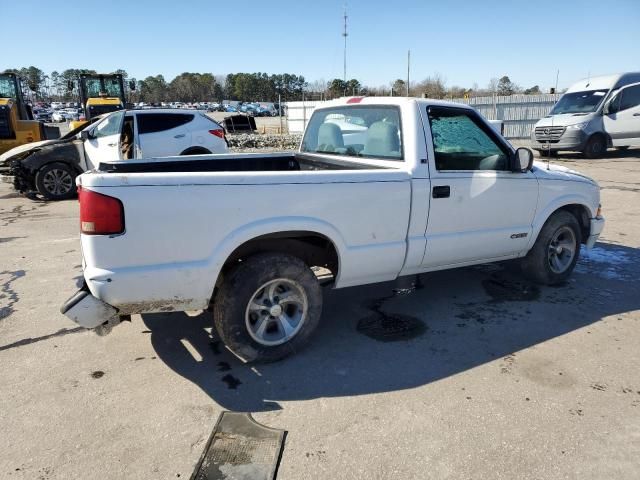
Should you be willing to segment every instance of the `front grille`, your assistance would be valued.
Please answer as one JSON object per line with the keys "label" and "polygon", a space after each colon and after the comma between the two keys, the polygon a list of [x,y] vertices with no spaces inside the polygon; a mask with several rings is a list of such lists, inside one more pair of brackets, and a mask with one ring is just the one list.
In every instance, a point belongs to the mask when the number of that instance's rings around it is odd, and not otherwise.
{"label": "front grille", "polygon": [[550,127],[536,127],[535,132],[536,140],[541,141],[558,141],[565,132],[565,126],[552,126]]}

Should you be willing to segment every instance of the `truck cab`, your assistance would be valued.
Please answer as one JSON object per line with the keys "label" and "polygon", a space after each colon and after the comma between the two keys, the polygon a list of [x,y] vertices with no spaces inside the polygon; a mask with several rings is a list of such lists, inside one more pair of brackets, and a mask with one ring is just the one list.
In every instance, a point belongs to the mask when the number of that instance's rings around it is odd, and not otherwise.
{"label": "truck cab", "polygon": [[623,149],[640,144],[640,72],[594,77],[577,82],[568,89],[552,109],[549,114],[537,122],[531,134],[531,146],[545,156],[557,151],[581,151],[586,158],[598,158],[610,147]]}

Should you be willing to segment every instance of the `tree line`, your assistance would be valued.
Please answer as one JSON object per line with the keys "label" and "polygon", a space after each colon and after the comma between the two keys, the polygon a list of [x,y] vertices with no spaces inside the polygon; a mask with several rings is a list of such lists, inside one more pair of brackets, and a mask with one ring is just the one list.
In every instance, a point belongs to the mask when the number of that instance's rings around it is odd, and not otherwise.
{"label": "tree line", "polygon": [[[353,95],[379,96],[384,95],[425,97],[438,99],[496,95],[531,94],[542,93],[538,85],[524,89],[510,80],[508,75],[492,79],[486,87],[482,88],[475,84],[470,87],[448,86],[442,75],[436,74],[416,82],[411,82],[408,89],[405,79],[395,79],[387,85],[375,87],[364,86],[357,78],[346,81],[341,79],[319,80],[310,83],[301,75],[292,74],[242,73],[233,73],[225,75],[185,72],[168,81],[160,74],[140,79],[130,78],[125,70],[119,69],[112,73],[121,73],[125,81],[125,93],[129,102],[159,103],[172,101],[193,102],[233,100],[242,101],[271,101],[321,100]],[[54,71],[49,74],[34,66],[17,69],[8,69],[22,78],[27,97],[36,100],[63,101],[74,101],[78,100],[77,79],[80,73],[96,74],[96,70],[84,69],[67,69],[60,72]],[[131,82],[136,89],[129,88]],[[75,86],[70,90],[71,81]]]}

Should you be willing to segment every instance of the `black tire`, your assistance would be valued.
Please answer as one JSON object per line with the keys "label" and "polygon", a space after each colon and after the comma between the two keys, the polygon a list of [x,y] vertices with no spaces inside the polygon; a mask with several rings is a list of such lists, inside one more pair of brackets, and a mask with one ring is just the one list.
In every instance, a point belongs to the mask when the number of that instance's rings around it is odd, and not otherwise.
{"label": "black tire", "polygon": [[201,147],[190,147],[181,153],[180,155],[195,155],[208,154],[212,154],[210,153],[212,152],[205,148]]}
{"label": "black tire", "polygon": [[605,155],[607,147],[605,139],[603,135],[599,134],[594,134],[588,141],[582,153],[585,158],[589,159],[593,159],[600,158]]}
{"label": "black tire", "polygon": [[[35,179],[36,190],[46,199],[55,201],[73,198],[76,194],[76,188],[75,181],[78,173],[68,164],[60,162],[45,164],[36,174]],[[60,182],[55,182],[57,178]]]}
{"label": "black tire", "polygon": [[[278,360],[300,350],[309,340],[319,322],[322,310],[322,292],[316,276],[304,262],[295,256],[281,253],[264,253],[254,255],[239,263],[226,275],[215,295],[213,305],[213,317],[215,329],[226,346],[243,359],[249,362],[270,362]],[[257,301],[252,304],[267,305],[257,316],[250,308],[250,301],[265,295],[268,288],[261,287],[283,280],[292,282],[303,291],[306,302],[306,310],[295,333],[288,339],[279,344],[267,345],[256,340],[259,330],[259,322],[265,322],[264,335],[268,335],[269,328],[275,325],[272,329],[274,338],[285,331],[281,329],[282,323],[269,311],[277,305],[265,299],[262,303]],[[250,334],[250,327],[258,330]],[[285,290],[281,295],[287,295]]]}
{"label": "black tire", "polygon": [[[571,274],[579,257],[581,240],[581,230],[578,221],[574,215],[566,211],[556,211],[547,221],[542,228],[534,245],[522,261],[522,271],[527,277],[537,283],[545,285],[553,285],[565,282]],[[567,229],[573,231],[573,244],[574,254],[564,271],[554,271],[552,265],[554,253],[552,253],[552,243],[558,234],[571,237]],[[560,257],[566,250],[561,253],[556,252],[555,256]]]}

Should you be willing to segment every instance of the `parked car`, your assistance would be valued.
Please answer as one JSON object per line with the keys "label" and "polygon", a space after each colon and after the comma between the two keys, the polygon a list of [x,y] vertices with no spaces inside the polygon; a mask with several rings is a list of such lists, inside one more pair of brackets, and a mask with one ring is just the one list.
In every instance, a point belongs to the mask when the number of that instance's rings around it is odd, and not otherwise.
{"label": "parked car", "polygon": [[[85,286],[62,306],[62,312],[78,324],[105,332],[129,314],[212,309],[215,329],[228,348],[245,360],[276,360],[301,349],[321,321],[322,293],[315,266],[330,270],[335,288],[393,280],[399,276],[518,258],[526,275],[542,284],[562,284],[569,277],[577,261],[581,244],[592,247],[603,228],[598,183],[569,169],[533,163],[533,153],[528,148],[515,149],[470,106],[427,99],[359,97],[333,101],[313,111],[298,153],[236,154],[200,158],[187,164],[174,160],[103,163],[97,171],[80,175],[80,220]],[[349,119],[348,125],[364,126],[367,131],[355,133],[327,120],[339,116]]]}
{"label": "parked car", "polygon": [[90,126],[77,130],[61,139],[43,144],[31,144],[11,150],[0,156],[0,174],[10,175],[17,190],[24,192],[37,192],[49,200],[67,199],[75,195],[75,178],[83,172],[97,168],[101,162],[172,156],[223,153],[228,152],[225,132],[222,126],[201,112],[163,109],[147,110],[120,110],[106,115]]}
{"label": "parked car", "polygon": [[586,158],[599,158],[611,147],[625,149],[635,145],[640,146],[640,72],[593,77],[578,82],[572,85],[558,101],[548,115],[537,122],[531,134],[531,146],[545,156],[557,151],[581,151]]}
{"label": "parked car", "polygon": [[68,120],[68,114],[62,110],[57,110],[53,112],[52,117],[52,122],[64,122]]}
{"label": "parked car", "polygon": [[50,110],[46,109],[38,109],[40,110],[35,110],[33,111],[34,119],[39,121],[48,122],[46,123],[52,122],[52,113]]}

